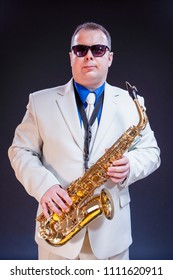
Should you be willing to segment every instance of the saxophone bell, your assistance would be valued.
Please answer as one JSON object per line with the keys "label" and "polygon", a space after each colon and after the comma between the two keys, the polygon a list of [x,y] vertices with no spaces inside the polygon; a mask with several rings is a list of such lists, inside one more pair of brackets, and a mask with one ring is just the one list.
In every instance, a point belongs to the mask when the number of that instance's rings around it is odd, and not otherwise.
{"label": "saxophone bell", "polygon": [[114,214],[114,205],[112,197],[109,193],[107,189],[103,188],[101,191],[100,196],[101,201],[102,211],[105,217],[109,220],[111,220],[113,218]]}
{"label": "saxophone bell", "polygon": [[103,187],[99,195],[95,195],[83,204],[78,208],[74,208],[71,212],[70,218],[64,219],[58,221],[58,217],[55,213],[51,213],[50,218],[46,219],[42,214],[36,220],[40,222],[40,225],[38,233],[40,238],[45,239],[50,245],[55,246],[61,246],[68,242],[74,236],[83,228],[89,223],[101,215],[104,215],[107,219],[111,220],[114,215],[114,206],[112,198],[109,192]]}

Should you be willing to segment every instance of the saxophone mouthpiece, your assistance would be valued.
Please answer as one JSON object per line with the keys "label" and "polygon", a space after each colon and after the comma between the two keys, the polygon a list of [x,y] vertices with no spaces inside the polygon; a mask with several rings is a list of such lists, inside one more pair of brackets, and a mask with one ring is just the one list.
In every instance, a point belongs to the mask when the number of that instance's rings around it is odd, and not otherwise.
{"label": "saxophone mouthpiece", "polygon": [[132,100],[137,99],[137,92],[138,92],[136,87],[135,86],[131,86],[129,82],[126,81],[126,83],[125,81],[126,87],[130,95],[130,96],[134,99]]}

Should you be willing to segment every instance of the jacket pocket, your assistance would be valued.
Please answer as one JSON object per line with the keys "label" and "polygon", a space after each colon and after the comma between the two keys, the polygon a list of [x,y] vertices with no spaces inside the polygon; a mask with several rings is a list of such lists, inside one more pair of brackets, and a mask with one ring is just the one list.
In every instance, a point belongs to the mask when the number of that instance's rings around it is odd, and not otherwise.
{"label": "jacket pocket", "polygon": [[128,204],[129,204],[131,200],[130,197],[129,191],[128,188],[125,188],[123,189],[119,192],[120,196],[119,195],[120,207],[122,208]]}

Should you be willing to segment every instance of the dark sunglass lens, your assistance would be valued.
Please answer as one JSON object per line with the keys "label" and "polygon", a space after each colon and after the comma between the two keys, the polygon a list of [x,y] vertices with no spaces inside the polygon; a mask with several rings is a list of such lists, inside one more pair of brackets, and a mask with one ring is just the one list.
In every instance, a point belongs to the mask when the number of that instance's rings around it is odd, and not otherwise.
{"label": "dark sunglass lens", "polygon": [[97,57],[102,56],[105,54],[107,47],[103,45],[95,45],[91,47],[92,52],[94,56],[99,56]]}
{"label": "dark sunglass lens", "polygon": [[79,57],[81,57],[85,56],[88,50],[87,46],[81,45],[76,45],[78,46],[74,46],[73,49],[74,53]]}

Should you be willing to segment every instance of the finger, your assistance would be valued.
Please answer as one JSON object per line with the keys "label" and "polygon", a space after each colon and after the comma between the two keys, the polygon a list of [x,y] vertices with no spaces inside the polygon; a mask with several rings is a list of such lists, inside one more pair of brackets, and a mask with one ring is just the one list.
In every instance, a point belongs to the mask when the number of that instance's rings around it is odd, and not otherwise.
{"label": "finger", "polygon": [[62,213],[61,212],[61,210],[67,212],[68,212],[69,208],[69,207],[59,195],[56,195],[53,200],[53,202],[52,200],[49,204],[49,207],[58,214]]}
{"label": "finger", "polygon": [[58,215],[61,215],[62,213],[62,209],[58,206],[60,205],[57,205],[54,201],[50,201],[48,204],[49,209]]}
{"label": "finger", "polygon": [[115,173],[121,173],[126,172],[127,169],[128,171],[128,167],[126,166],[111,166],[113,167],[109,167],[108,170],[107,174],[110,173],[108,174]]}
{"label": "finger", "polygon": [[47,220],[50,216],[49,213],[49,209],[46,203],[42,203],[41,205],[42,207],[43,213],[46,219],[47,217]]}
{"label": "finger", "polygon": [[123,157],[117,160],[113,161],[112,165],[116,166],[121,165],[125,165],[129,163],[129,161],[127,157],[123,156]]}
{"label": "finger", "polygon": [[116,165],[117,161],[113,163],[115,164],[113,165],[108,168],[108,172],[122,173],[128,171],[129,171],[130,166],[128,160],[127,163],[123,164],[120,164]]}
{"label": "finger", "polygon": [[57,197],[59,202],[59,197],[61,197],[66,204],[70,206],[71,204],[72,206],[72,201],[66,190],[65,190],[61,188],[60,188],[57,193],[58,196],[55,198],[55,202],[59,205],[58,201],[57,203]]}
{"label": "finger", "polygon": [[117,177],[122,176],[126,176],[129,172],[129,168],[115,168],[111,170],[108,170],[107,172],[108,177],[109,176],[113,176]]}

